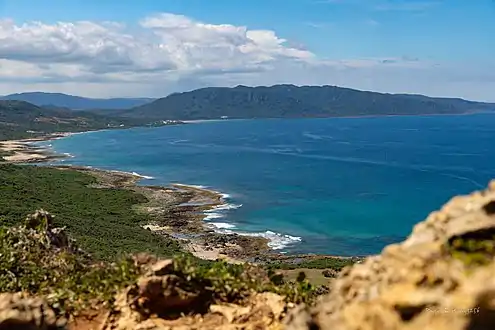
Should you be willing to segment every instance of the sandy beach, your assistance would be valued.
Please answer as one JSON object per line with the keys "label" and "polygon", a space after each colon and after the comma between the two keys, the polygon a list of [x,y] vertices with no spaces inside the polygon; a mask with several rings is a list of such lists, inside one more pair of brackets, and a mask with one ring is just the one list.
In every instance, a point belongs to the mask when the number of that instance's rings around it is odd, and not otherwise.
{"label": "sandy beach", "polygon": [[52,134],[41,137],[27,139],[17,140],[0,141],[0,149],[3,153],[2,158],[6,161],[12,163],[26,163],[45,162],[54,159],[58,159],[68,157],[65,155],[55,153],[47,148],[39,147],[32,144],[34,142],[48,141],[66,137],[71,135],[73,133],[54,133]]}

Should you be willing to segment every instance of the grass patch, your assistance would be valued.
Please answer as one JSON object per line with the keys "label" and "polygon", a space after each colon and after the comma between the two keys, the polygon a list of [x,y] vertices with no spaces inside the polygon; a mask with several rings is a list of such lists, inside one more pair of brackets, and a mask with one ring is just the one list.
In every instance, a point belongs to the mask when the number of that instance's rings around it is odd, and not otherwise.
{"label": "grass patch", "polygon": [[273,292],[285,297],[287,302],[312,304],[318,294],[318,287],[310,283],[303,272],[293,281],[286,281],[281,274],[266,270],[258,266],[246,264],[232,264],[222,261],[211,262],[207,264],[198,265],[195,260],[188,257],[182,257],[175,260],[175,271],[177,276],[187,280],[186,284],[188,291],[199,292],[204,295],[201,300],[216,302],[238,302],[248,297],[254,292]]}
{"label": "grass patch", "polygon": [[75,171],[65,171],[44,167],[0,164],[0,225],[11,226],[15,225],[28,214],[37,209],[49,210],[55,217],[54,221],[56,226],[65,226],[81,247],[89,252],[97,258],[111,260],[124,251],[128,253],[147,252],[160,256],[172,256],[181,252],[179,245],[173,240],[155,234],[139,226],[149,221],[149,216],[145,214],[138,214],[133,210],[133,206],[147,201],[144,196],[130,191],[119,189],[100,189],[87,187],[97,181],[93,176]]}
{"label": "grass patch", "polygon": [[296,281],[297,277],[302,270],[306,275],[307,280],[313,285],[316,286],[329,285],[330,279],[324,276],[321,269],[308,269],[300,268],[302,269],[286,270],[282,270],[282,273],[288,281]]}
{"label": "grass patch", "polygon": [[300,262],[271,262],[265,266],[269,269],[292,270],[303,268],[312,269],[332,269],[338,271],[342,270],[344,267],[349,266],[357,262],[357,259],[353,258],[346,258],[326,257],[309,260],[304,260]]}
{"label": "grass patch", "polygon": [[460,260],[468,266],[475,266],[484,265],[492,262],[495,255],[495,231],[491,228],[467,233],[463,235],[452,237],[447,243],[447,250],[450,254],[453,257]]}

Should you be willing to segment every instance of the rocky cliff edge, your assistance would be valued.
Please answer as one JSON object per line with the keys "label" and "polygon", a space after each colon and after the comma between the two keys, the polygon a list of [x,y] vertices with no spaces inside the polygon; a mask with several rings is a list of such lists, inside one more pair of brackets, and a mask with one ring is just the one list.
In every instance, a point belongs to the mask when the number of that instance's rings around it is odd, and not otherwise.
{"label": "rocky cliff edge", "polygon": [[171,310],[181,311],[201,303],[200,297],[193,292],[184,291],[184,279],[177,278],[171,271],[171,262],[166,260],[155,261],[146,274],[117,295],[113,308],[107,311],[97,323],[78,326],[57,317],[55,312],[40,298],[25,297],[20,294],[0,294],[0,329],[60,329],[69,327],[75,329],[254,329],[321,330],[461,330],[495,329],[495,180],[487,190],[453,198],[441,210],[431,213],[427,219],[414,227],[412,233],[404,242],[386,247],[380,255],[367,258],[364,262],[345,269],[330,285],[330,293],[322,298],[312,307],[287,303],[282,296],[272,293],[253,293],[240,304],[211,304],[204,312],[171,318]]}
{"label": "rocky cliff edge", "polygon": [[453,198],[438,211],[431,213],[426,220],[417,224],[410,235],[404,242],[387,246],[380,255],[367,258],[364,262],[347,269],[331,284],[331,292],[312,308],[301,306],[285,319],[286,330],[458,330],[463,329],[470,330],[495,329],[495,181],[492,181],[487,190]]}

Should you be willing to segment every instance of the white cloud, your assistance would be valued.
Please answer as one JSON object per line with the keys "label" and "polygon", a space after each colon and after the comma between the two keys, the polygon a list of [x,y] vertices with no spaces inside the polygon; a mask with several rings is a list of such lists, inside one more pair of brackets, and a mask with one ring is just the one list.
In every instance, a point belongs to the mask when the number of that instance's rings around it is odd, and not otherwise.
{"label": "white cloud", "polygon": [[177,71],[212,70],[234,70],[241,67],[256,69],[280,58],[285,58],[293,60],[310,58],[314,55],[307,51],[284,46],[285,40],[278,37],[273,31],[263,30],[249,30],[245,27],[205,24],[180,15],[162,14],[145,18],[140,22],[142,29],[139,33],[132,34],[119,24],[100,24],[92,22],[59,23],[52,25],[35,22],[19,25],[10,20],[0,21],[0,59],[42,64],[77,64],[82,72],[103,74],[113,72]]}
{"label": "white cloud", "polygon": [[187,90],[205,86],[264,85],[279,83],[310,84],[328,84],[391,92],[408,92],[488,99],[495,85],[495,70],[484,70],[470,66],[441,65],[408,57],[393,58],[329,60],[318,56],[304,47],[283,38],[271,30],[254,30],[247,27],[227,24],[210,24],[179,15],[164,13],[144,18],[135,26],[126,26],[118,22],[60,22],[53,24],[34,22],[19,24],[11,20],[0,20],[0,90],[2,94],[39,90],[97,97],[120,96],[163,96],[171,92]]}

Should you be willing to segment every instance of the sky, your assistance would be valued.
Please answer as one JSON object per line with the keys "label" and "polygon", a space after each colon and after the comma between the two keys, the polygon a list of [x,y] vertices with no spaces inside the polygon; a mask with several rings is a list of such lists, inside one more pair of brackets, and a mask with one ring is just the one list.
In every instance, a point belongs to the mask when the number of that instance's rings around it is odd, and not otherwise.
{"label": "sky", "polygon": [[0,0],[0,95],[32,91],[58,92],[91,97],[162,97],[174,92],[186,91],[207,86],[268,85],[283,83],[299,85],[333,85],[389,93],[409,93],[487,101],[495,101],[495,0],[119,0]]}

